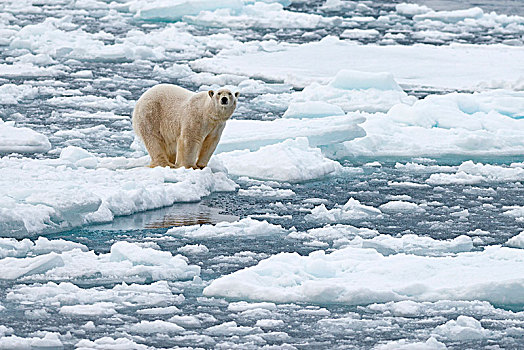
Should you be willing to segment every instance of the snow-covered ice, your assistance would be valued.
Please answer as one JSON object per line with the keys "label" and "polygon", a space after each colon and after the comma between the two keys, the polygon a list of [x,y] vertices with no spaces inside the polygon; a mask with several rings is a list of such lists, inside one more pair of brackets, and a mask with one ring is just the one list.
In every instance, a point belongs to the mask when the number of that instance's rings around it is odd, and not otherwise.
{"label": "snow-covered ice", "polygon": [[307,137],[310,147],[315,147],[334,144],[360,137],[365,135],[364,130],[357,125],[365,120],[360,115],[350,116],[342,115],[322,118],[300,119],[288,118],[271,121],[247,120],[232,120],[227,123],[220,142],[216,151],[218,153],[231,151],[248,149],[252,151],[258,150],[260,147],[273,144],[300,137]]}
{"label": "snow-covered ice", "polygon": [[520,248],[524,249],[524,231],[523,231],[508,240],[505,244],[507,246],[515,248]]}
{"label": "snow-covered ice", "polygon": [[370,218],[382,215],[382,213],[380,209],[362,204],[358,200],[351,198],[342,206],[338,205],[331,209],[327,209],[325,205],[321,204],[312,209],[310,214],[306,215],[306,219],[311,221],[320,222],[331,223]]}
{"label": "snow-covered ice", "polygon": [[47,137],[44,135],[28,128],[24,127],[16,127],[14,122],[5,122],[0,118],[0,153],[40,153],[49,151],[51,149],[51,145]]}
{"label": "snow-covered ice", "polygon": [[248,176],[253,178],[291,182],[298,182],[317,179],[330,174],[335,174],[343,168],[338,162],[325,158],[319,149],[310,147],[309,143],[307,138],[302,137],[295,139],[289,139],[280,143],[262,147],[253,153],[248,150],[221,153],[216,156],[224,165],[228,169],[228,173],[239,176]]}
{"label": "snow-covered ice", "polygon": [[180,255],[172,256],[172,253],[148,248],[143,248],[134,243],[122,241],[112,244],[110,253],[104,254],[97,254],[92,251],[87,251],[76,248],[59,252],[43,252],[35,256],[25,257],[6,257],[0,260],[0,265],[5,272],[0,278],[10,280],[24,277],[37,279],[42,278],[57,280],[66,280],[86,278],[97,275],[107,280],[131,280],[135,279],[142,280],[183,279],[188,279],[199,275],[200,267],[188,264],[186,258]]}
{"label": "snow-covered ice", "polygon": [[166,234],[181,237],[188,237],[204,239],[207,238],[223,238],[239,236],[248,237],[252,237],[272,235],[281,234],[285,232],[281,226],[268,223],[267,221],[260,221],[248,218],[239,221],[230,223],[226,222],[222,222],[215,225],[198,225],[183,227],[175,227],[168,230]]}
{"label": "snow-covered ice", "polygon": [[[492,45],[488,46],[459,44],[452,44],[448,46],[421,45],[409,46],[396,45],[392,46],[360,45],[329,36],[318,42],[295,45],[282,45],[282,49],[271,52],[223,53],[211,58],[202,58],[191,63],[192,68],[219,73],[237,74],[268,80],[285,82],[302,87],[313,82],[324,82],[341,70],[350,66],[353,70],[367,72],[390,72],[400,84],[420,85],[444,88],[473,89],[481,84],[496,80],[514,81],[524,75],[520,59],[524,50],[522,46]],[[428,69],[428,62],[432,62],[431,69]],[[318,64],[318,62],[329,62],[329,64]],[[410,57],[407,65],[406,57]],[[455,74],[460,70],[460,75]]]}
{"label": "snow-covered ice", "polygon": [[42,160],[20,159],[5,157],[0,160],[0,171],[3,182],[13,184],[17,182],[17,186],[2,186],[0,190],[0,226],[6,235],[15,236],[34,235],[44,230],[53,231],[64,230],[89,223],[111,222],[114,217],[167,206],[177,202],[189,202],[198,200],[214,191],[233,191],[236,186],[223,172],[214,173],[209,169],[193,171],[194,170],[159,168],[151,169],[142,167],[136,168],[111,170],[106,168],[88,169],[96,167],[98,160],[86,152],[77,148],[69,148],[63,151],[59,160]]}
{"label": "snow-covered ice", "polygon": [[524,302],[521,290],[524,283],[524,254],[521,249],[492,246],[481,252],[464,252],[452,257],[433,257],[399,254],[384,256],[373,249],[347,247],[327,254],[323,251],[316,251],[307,256],[301,256],[296,253],[280,253],[260,262],[256,266],[247,268],[219,278],[204,289],[204,295],[253,300],[281,302],[339,303],[353,305],[363,305],[373,303],[402,300],[433,301],[444,299],[451,300],[485,300],[495,304],[517,305]]}

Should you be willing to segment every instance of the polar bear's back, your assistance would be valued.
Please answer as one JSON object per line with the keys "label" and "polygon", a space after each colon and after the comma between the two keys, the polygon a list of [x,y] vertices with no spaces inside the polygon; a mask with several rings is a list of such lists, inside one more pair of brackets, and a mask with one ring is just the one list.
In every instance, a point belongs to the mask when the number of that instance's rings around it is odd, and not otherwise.
{"label": "polar bear's back", "polygon": [[178,86],[170,84],[161,84],[153,87],[148,90],[140,97],[135,106],[132,120],[134,129],[137,135],[143,140],[152,136],[162,134],[165,132],[172,134],[178,128],[179,120],[187,103],[196,94],[188,90]]}
{"label": "polar bear's back", "polygon": [[147,91],[140,97],[139,102],[143,99],[143,102],[151,102],[155,103],[162,102],[163,105],[170,105],[183,103],[185,102],[195,95],[195,93],[181,87],[175,85],[169,84],[160,84],[153,87]]}

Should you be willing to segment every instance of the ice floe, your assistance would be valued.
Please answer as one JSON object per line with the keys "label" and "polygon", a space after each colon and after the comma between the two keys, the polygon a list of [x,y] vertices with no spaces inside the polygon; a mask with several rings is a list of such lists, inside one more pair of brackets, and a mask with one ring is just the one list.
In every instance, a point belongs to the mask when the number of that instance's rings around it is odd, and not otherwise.
{"label": "ice floe", "polygon": [[310,147],[315,147],[335,144],[366,135],[364,130],[357,125],[365,120],[360,115],[350,116],[342,115],[322,118],[299,119],[287,118],[270,121],[250,120],[230,120],[226,125],[221,139],[216,151],[217,153],[248,149],[251,151],[256,151],[261,147],[282,142],[286,140],[301,137],[307,138]]}
{"label": "ice floe", "polygon": [[433,337],[429,337],[427,341],[421,342],[415,342],[404,339],[400,340],[393,341],[383,344],[377,346],[373,348],[376,350],[443,350],[448,349],[444,343],[440,342]]}
{"label": "ice floe", "polygon": [[45,153],[51,149],[51,145],[47,137],[44,135],[28,128],[24,127],[16,127],[14,122],[5,122],[0,118],[0,153]]}
{"label": "ice floe", "polygon": [[[390,72],[399,83],[403,84],[462,89],[473,89],[481,83],[496,80],[512,81],[517,77],[524,75],[520,61],[524,47],[513,47],[502,45],[483,46],[479,45],[454,44],[447,46],[420,45],[402,46],[357,45],[334,37],[327,37],[318,42],[296,45],[282,45],[280,50],[272,52],[223,52],[211,58],[203,58],[192,62],[190,67],[210,72],[238,74],[267,80],[284,82],[303,87],[313,82],[325,83],[338,72],[350,65],[353,70],[365,72]],[[427,61],[432,61],[432,69],[428,70]],[[329,64],[318,64],[318,62],[329,62]],[[406,57],[409,57],[409,64],[406,64]],[[456,71],[462,72],[457,76]]]}
{"label": "ice floe", "polygon": [[324,223],[332,223],[343,222],[351,220],[356,220],[376,217],[380,217],[382,213],[380,209],[370,206],[364,205],[354,198],[350,198],[343,206],[337,205],[332,209],[327,209],[325,205],[321,204],[312,209],[310,214],[306,215],[306,220]]}
{"label": "ice floe", "polygon": [[[98,161],[88,154],[76,148],[68,148],[62,154],[63,158],[56,160],[41,160],[19,159],[5,157],[0,160],[1,182],[10,185],[0,186],[0,225],[5,235],[14,236],[34,235],[44,230],[57,231],[90,223],[111,222],[114,217],[167,206],[177,202],[189,202],[198,200],[214,191],[234,191],[237,185],[221,172],[214,173],[209,169],[195,171],[183,169],[156,168],[152,169],[141,167],[137,168],[112,170],[105,168],[87,169],[82,166],[95,167]],[[10,186],[15,182],[18,186]]]}
{"label": "ice floe", "polygon": [[4,337],[0,337],[0,348],[5,349],[51,349],[49,348],[61,349],[63,348],[63,344],[59,337],[59,333],[51,332],[42,332],[44,336],[40,337],[39,336],[31,337],[20,337],[15,335],[11,335]]}
{"label": "ice floe", "polygon": [[189,279],[200,274],[200,267],[188,264],[186,258],[180,255],[173,256],[170,252],[161,251],[150,248],[143,248],[134,243],[121,241],[113,244],[110,253],[97,255],[92,251],[83,251],[77,248],[63,251],[59,253],[54,252],[46,253],[32,257],[25,257],[21,258],[9,257],[0,260],[0,265],[5,272],[0,278],[10,280],[24,277],[37,279],[42,278],[57,280],[66,280],[88,278],[97,275],[104,279],[114,281],[132,281],[136,279],[143,281],[155,281],[165,279]]}
{"label": "ice floe", "polygon": [[451,257],[433,257],[399,254],[385,256],[372,249],[344,248],[327,255],[324,251],[316,251],[307,256],[301,256],[296,253],[281,253],[260,262],[256,265],[219,278],[204,289],[204,295],[279,302],[339,303],[357,305],[400,300],[433,301],[444,299],[451,300],[485,300],[495,304],[511,305],[524,303],[522,293],[519,292],[524,282],[524,253],[519,249],[491,246],[480,252],[464,252]]}
{"label": "ice floe", "polygon": [[524,230],[517,235],[509,239],[505,244],[507,246],[515,248],[520,248],[524,249]]}
{"label": "ice floe", "polygon": [[433,334],[439,338],[443,338],[449,340],[458,341],[480,339],[489,337],[490,333],[488,330],[484,329],[479,321],[474,318],[467,316],[460,316],[455,320],[451,320],[446,323],[435,328]]}
{"label": "ice floe", "polygon": [[523,122],[521,118],[523,93],[517,92],[498,90],[473,94],[455,93],[438,96],[429,96],[412,104],[399,103],[391,107],[386,114],[379,113],[367,115],[365,123],[360,124],[366,133],[365,137],[355,139],[344,143],[345,150],[339,151],[338,158],[344,155],[363,156],[437,156],[451,154],[481,154],[500,155],[521,154],[524,148]]}
{"label": "ice floe", "polygon": [[221,222],[215,225],[198,225],[179,227],[175,227],[168,230],[166,234],[181,237],[204,239],[207,238],[223,238],[239,236],[246,237],[269,236],[286,232],[280,225],[271,224],[266,221],[262,221],[246,218],[232,223],[226,222]]}
{"label": "ice floe", "polygon": [[228,169],[228,173],[239,176],[248,176],[254,178],[290,182],[300,182],[320,178],[330,174],[335,174],[341,171],[342,167],[338,162],[325,158],[319,149],[310,147],[307,137],[300,137],[302,138],[289,139],[280,143],[271,145],[265,146],[254,152],[250,152],[249,150],[221,153],[215,156]]}
{"label": "ice floe", "polygon": [[439,173],[431,174],[429,178],[425,181],[429,184],[434,185],[439,185],[460,184],[464,185],[469,184],[476,184],[492,182],[509,182],[520,181],[524,179],[524,168],[478,163],[471,161],[465,161],[457,169],[456,173]]}
{"label": "ice floe", "polygon": [[391,74],[382,72],[372,73],[343,69],[336,74],[327,84],[312,83],[299,92],[292,94],[291,103],[282,117],[304,117],[341,114],[336,110],[342,108],[345,112],[360,111],[372,113],[379,112],[386,112],[393,106],[400,103],[411,105],[416,101],[415,97],[407,95],[399,86]]}
{"label": "ice floe", "polygon": [[278,3],[267,3],[263,1],[257,1],[253,3],[245,5],[239,9],[220,9],[213,11],[202,11],[197,15],[184,17],[187,22],[205,26],[216,27],[239,28],[243,29],[248,28],[305,28],[310,29],[330,27],[338,25],[342,22],[342,18],[338,17],[328,17],[315,14],[311,14],[285,10],[282,4]]}

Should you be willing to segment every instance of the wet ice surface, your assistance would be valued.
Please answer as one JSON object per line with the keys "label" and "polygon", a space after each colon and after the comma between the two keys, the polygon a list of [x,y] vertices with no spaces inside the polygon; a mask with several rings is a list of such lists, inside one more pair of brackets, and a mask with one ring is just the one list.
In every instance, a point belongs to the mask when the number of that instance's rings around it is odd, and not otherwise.
{"label": "wet ice surface", "polygon": [[[1,114],[0,135],[12,135],[12,121],[47,136],[21,131],[18,139],[0,138],[14,152],[25,152],[36,163],[17,154],[3,160],[3,178],[20,184],[2,188],[1,237],[0,246],[0,348],[28,347],[101,348],[166,348],[170,347],[245,348],[396,348],[411,344],[414,348],[521,347],[524,340],[522,235],[524,218],[524,175],[521,70],[510,70],[510,80],[484,82],[474,88],[507,88],[498,92],[452,94],[457,86],[397,85],[392,76],[349,73],[321,77],[323,81],[294,87],[293,82],[248,79],[250,75],[219,74],[225,67],[191,71],[192,62],[203,57],[232,59],[239,54],[285,52],[287,43],[314,43],[328,35],[365,44],[391,45],[506,44],[494,53],[522,57],[523,22],[521,5],[480,4],[483,9],[449,14],[395,2],[314,1],[282,7],[279,3],[251,5],[233,12],[239,1],[224,2],[226,9],[190,14],[173,26],[173,18],[143,20],[123,4],[58,0],[34,4],[13,1],[2,3],[0,64]],[[286,133],[264,138],[252,131],[265,125],[267,133],[283,130],[273,124],[235,124],[224,138],[222,160],[212,171],[195,173],[159,169],[148,179],[143,168],[125,169],[144,164],[143,158],[130,162],[106,157],[139,157],[144,154],[134,146],[129,116],[134,103],[145,89],[160,82],[173,82],[193,90],[231,83],[242,91],[235,119],[275,120],[285,114]],[[446,299],[429,295],[437,286],[416,275],[404,276],[417,282],[400,290],[387,277],[402,270],[379,276],[391,266],[402,266],[404,254],[421,263],[417,271],[433,276],[432,267],[472,256],[471,290],[479,292],[473,277],[484,276],[485,293],[461,295],[461,276],[450,275]],[[343,295],[344,288],[354,287],[345,279],[368,270],[376,287],[363,295]],[[260,282],[241,296],[234,296],[241,279],[220,280],[236,271],[260,273]],[[329,289],[282,297],[287,288],[312,282],[331,283]],[[301,254],[281,276],[270,274],[282,266],[271,257],[293,252]],[[345,251],[356,265],[340,270],[330,263],[330,253]],[[494,248],[491,267],[476,259],[489,247]],[[299,154],[301,162],[280,164],[270,156],[286,157]],[[421,3],[437,10],[455,10],[442,1]],[[379,252],[388,266],[372,266]],[[25,215],[12,221],[13,207]],[[380,133],[386,119],[391,136]],[[113,193],[103,186],[111,181],[117,186]],[[416,140],[411,130],[427,133]],[[255,295],[267,283],[272,290]],[[427,94],[445,96],[421,101]],[[445,147],[433,141],[446,137]],[[175,16],[173,12],[161,11],[162,16]],[[228,178],[219,170],[228,167]],[[420,82],[428,77],[418,71]],[[461,6],[469,10],[477,2]],[[483,122],[466,123],[475,117]],[[398,136],[400,142],[385,143]]]}

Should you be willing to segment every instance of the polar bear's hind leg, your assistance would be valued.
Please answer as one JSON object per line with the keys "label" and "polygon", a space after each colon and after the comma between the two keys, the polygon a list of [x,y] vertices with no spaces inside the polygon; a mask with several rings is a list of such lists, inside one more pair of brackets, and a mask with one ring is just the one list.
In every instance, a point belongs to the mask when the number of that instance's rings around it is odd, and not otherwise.
{"label": "polar bear's hind leg", "polygon": [[146,141],[144,140],[145,145],[151,158],[150,168],[153,168],[157,166],[165,167],[167,166],[171,167],[175,167],[174,163],[170,162],[166,148],[164,142],[156,138],[150,139]]}

